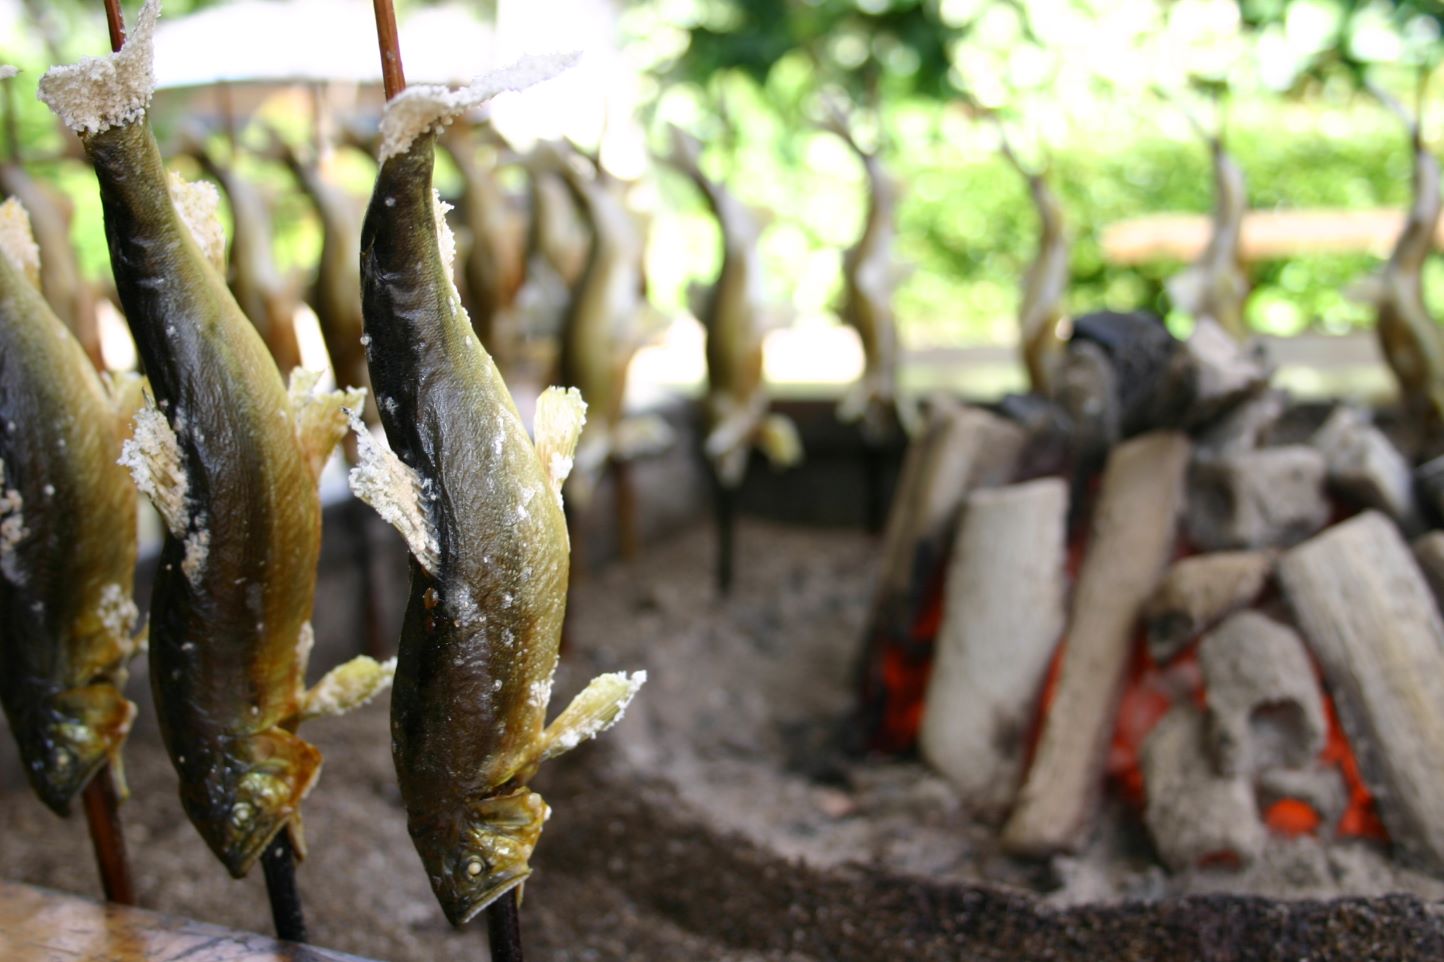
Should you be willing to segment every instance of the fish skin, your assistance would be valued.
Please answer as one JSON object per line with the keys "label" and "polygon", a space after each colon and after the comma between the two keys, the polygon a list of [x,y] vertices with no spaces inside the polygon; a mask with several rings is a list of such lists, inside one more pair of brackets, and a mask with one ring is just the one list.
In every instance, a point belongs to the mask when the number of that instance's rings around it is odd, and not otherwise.
{"label": "fish skin", "polygon": [[82,347],[19,269],[0,252],[0,491],[19,494],[23,531],[0,575],[0,697],[31,785],[47,806],[60,815],[106,760],[116,763],[136,709],[123,695],[127,662],[141,643],[134,637],[136,611],[131,599],[136,550],[136,492],[117,462],[123,438],[120,416]]}
{"label": "fish skin", "polygon": [[[182,806],[201,835],[235,878],[243,876],[272,837],[291,822],[320,771],[320,752],[292,733],[304,693],[303,632],[308,631],[320,543],[320,503],[284,385],[267,348],[180,220],[170,201],[162,159],[146,120],[81,136],[99,182],[113,273],[153,394],[177,438],[187,485],[185,531],[167,531],[151,603],[150,676],[163,740],[180,775]],[[187,542],[204,531],[209,539],[204,565],[187,574]]]}
{"label": "fish skin", "polygon": [[1070,240],[1061,203],[1051,187],[1045,170],[1032,170],[1025,167],[1004,137],[1002,150],[1006,160],[1024,178],[1039,221],[1040,234],[1037,252],[1022,280],[1019,312],[1020,348],[1031,387],[1036,392],[1050,396],[1053,371],[1065,346],[1057,328],[1064,315],[1063,302],[1069,279]]}
{"label": "fish skin", "polygon": [[528,436],[500,374],[476,336],[442,259],[432,175],[434,135],[428,131],[382,164],[362,235],[363,298],[372,378],[379,394],[382,423],[392,448],[414,480],[428,538],[412,548],[412,581],[399,647],[391,720],[393,756],[411,837],[447,919],[459,926],[530,875],[529,859],[550,809],[526,784],[540,763],[615,722],[644,677],[598,677],[550,726],[543,727],[565,611],[570,549],[560,493],[583,417],[579,395],[550,388],[538,402],[535,445]]}
{"label": "fish skin", "polygon": [[758,244],[764,227],[759,217],[721,183],[706,176],[699,163],[700,144],[677,128],[673,128],[674,148],[670,162],[689,177],[703,195],[718,224],[722,242],[722,264],[717,279],[707,291],[697,313],[704,329],[708,384],[706,407],[709,434],[703,445],[723,486],[735,487],[741,484],[752,444],[770,437],[787,437],[783,443],[768,445],[767,452],[777,464],[795,463],[802,456],[795,426],[779,415],[767,416],[769,401],[764,375],[764,339],[771,326]]}
{"label": "fish skin", "polygon": [[0,162],[0,197],[13,196],[26,208],[41,254],[41,288],[52,309],[76,336],[98,372],[106,369],[101,353],[98,323],[96,312],[97,294],[81,270],[70,237],[70,218],[63,206],[64,200],[28,174],[20,164]]}

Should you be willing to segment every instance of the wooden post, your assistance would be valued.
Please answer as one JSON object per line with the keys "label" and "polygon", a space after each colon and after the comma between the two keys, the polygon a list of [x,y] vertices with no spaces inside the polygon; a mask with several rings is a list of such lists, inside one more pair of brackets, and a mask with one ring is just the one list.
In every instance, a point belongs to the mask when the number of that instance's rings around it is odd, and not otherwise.
{"label": "wooden post", "polygon": [[261,857],[261,861],[277,937],[283,940],[300,943],[306,942],[308,937],[294,872],[294,853],[288,828],[283,828],[273,841],[268,844]]}
{"label": "wooden post", "polygon": [[1069,627],[1055,691],[1031,767],[1003,837],[1008,850],[1030,855],[1046,855],[1074,849],[1083,842],[1101,792],[1107,751],[1140,613],[1162,576],[1174,549],[1190,451],[1188,437],[1178,432],[1154,432],[1117,446],[1107,462],[1094,514],[1091,539],[1074,594]]}
{"label": "wooden post", "polygon": [[118,812],[118,802],[111,765],[107,761],[94,775],[83,791],[82,799],[95,853],[103,890],[107,901],[123,905],[136,905],[136,899]]}

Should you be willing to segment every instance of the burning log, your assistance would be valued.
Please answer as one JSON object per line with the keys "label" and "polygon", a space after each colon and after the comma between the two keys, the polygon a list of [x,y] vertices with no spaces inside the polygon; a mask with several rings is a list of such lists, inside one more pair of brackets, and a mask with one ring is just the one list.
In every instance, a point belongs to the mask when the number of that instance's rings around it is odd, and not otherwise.
{"label": "burning log", "polygon": [[1278,574],[1286,596],[1319,664],[1369,788],[1374,793],[1384,825],[1401,854],[1438,872],[1444,871],[1444,622],[1426,583],[1396,527],[1380,513],[1368,512],[1334,527],[1282,556]]}
{"label": "burning log", "polygon": [[1344,499],[1361,508],[1379,510],[1391,517],[1407,533],[1417,533],[1425,527],[1414,489],[1414,473],[1408,461],[1382,431],[1372,424],[1366,414],[1350,406],[1339,405],[1309,442],[1325,456],[1329,486]]}
{"label": "burning log", "polygon": [[1244,610],[1231,616],[1201,640],[1199,651],[1207,700],[1206,731],[1209,753],[1217,772],[1225,776],[1248,775],[1277,768],[1302,768],[1317,758],[1325,743],[1327,724],[1322,699],[1306,649],[1295,631],[1258,612]]}
{"label": "burning log", "polygon": [[366,657],[341,666],[308,690],[304,682],[312,635],[310,621],[320,543],[320,509],[316,483],[324,459],[346,428],[341,403],[360,404],[356,396],[314,395],[314,378],[293,377],[289,394],[263,342],[226,288],[221,272],[224,241],[216,216],[216,190],[169,179],[147,119],[152,81],[151,42],[160,4],[147,0],[129,43],[110,57],[54,68],[41,79],[41,97],[79,135],[99,182],[114,277],[156,400],[139,413],[121,458],[160,513],[167,528],[151,603],[150,670],[162,737],[180,778],[181,804],[199,833],[233,876],[242,877],[283,830],[299,843],[299,807],[319,776],[321,753],[295,733],[303,719],[347,710],[389,683],[389,671]]}
{"label": "burning log", "polygon": [[1027,737],[1052,654],[1063,629],[1068,486],[1060,479],[1045,479],[1014,486],[976,492],[969,496],[948,571],[942,620],[920,728],[920,746],[923,756],[958,788],[965,808],[988,820],[1001,819],[1010,808],[1021,778]]}
{"label": "burning log", "polygon": [[1375,307],[1377,313],[1376,326],[1385,358],[1398,381],[1403,405],[1421,436],[1422,446],[1435,454],[1444,434],[1444,340],[1423,299],[1421,271],[1432,250],[1434,234],[1441,209],[1440,166],[1424,142],[1418,116],[1412,116],[1390,96],[1376,88],[1375,94],[1406,124],[1413,155],[1413,198],[1405,224],[1387,263],[1377,273],[1351,289],[1354,297]]}
{"label": "burning log", "polygon": [[585,420],[585,406],[576,390],[547,389],[536,404],[535,442],[529,437],[499,371],[477,338],[451,280],[452,242],[432,180],[437,129],[492,97],[545,79],[568,65],[566,58],[534,58],[456,90],[430,85],[404,88],[390,3],[377,0],[377,24],[384,65],[390,64],[380,169],[362,232],[362,280],[369,363],[376,389],[398,401],[380,408],[392,453],[362,433],[363,464],[352,472],[353,489],[404,535],[410,551],[412,582],[402,631],[392,713],[393,755],[410,833],[436,897],[452,924],[463,925],[488,906],[496,960],[520,960],[516,896],[531,872],[529,860],[551,810],[528,784],[542,763],[597,735],[619,719],[646,675],[601,674],[549,724],[545,724],[566,604],[570,549],[561,491]]}
{"label": "burning log", "polygon": [[1176,432],[1154,432],[1115,447],[1104,472],[1087,553],[1075,588],[1068,631],[1056,686],[1032,764],[1004,834],[1004,844],[1012,851],[1039,856],[1079,846],[1093,815],[1101,786],[1104,762],[1139,615],[1158,582],[1173,551],[1190,448],[1187,438]]}
{"label": "burning log", "polygon": [[1250,783],[1242,777],[1219,775],[1211,768],[1204,750],[1204,719],[1195,707],[1180,704],[1159,721],[1144,744],[1142,759],[1146,791],[1145,820],[1163,863],[1176,872],[1207,865],[1241,867],[1253,861],[1263,848],[1267,836]]}
{"label": "burning log", "polygon": [[882,545],[879,580],[872,606],[860,668],[861,726],[867,744],[882,751],[905,751],[914,744],[937,626],[935,610],[941,596],[943,572],[963,503],[971,487],[993,486],[1011,480],[1016,459],[1027,441],[1022,429],[980,409],[964,407],[940,398],[932,409],[924,429],[914,438],[906,453]]}
{"label": "burning log", "polygon": [[1270,579],[1276,558],[1275,553],[1264,551],[1239,551],[1198,555],[1175,562],[1162,583],[1147,603],[1143,613],[1150,655],[1159,664],[1172,659],[1201,634],[1232,613],[1253,603]]}
{"label": "burning log", "polygon": [[113,776],[119,778],[121,750],[137,710],[123,695],[128,663],[144,644],[136,635],[138,611],[131,599],[136,552],[136,493],[118,462],[127,424],[140,398],[139,380],[131,376],[103,385],[75,337],[65,328],[40,294],[38,256],[23,207],[13,198],[0,205],[0,423],[0,575],[0,698],[32,788],[45,805],[58,814],[68,814],[72,800],[83,791],[107,898],[130,904],[134,899],[117,820]]}
{"label": "burning log", "polygon": [[1324,457],[1312,447],[1295,445],[1236,452],[1197,460],[1189,474],[1189,497],[1186,513],[1187,531],[1194,546],[1206,551],[1284,547],[1299,543],[1326,526],[1333,511],[1323,488],[1326,472]]}
{"label": "burning log", "polygon": [[[1299,832],[1311,831],[1334,832],[1349,804],[1348,786],[1337,767],[1315,763],[1299,769],[1274,768],[1258,773],[1254,785],[1259,809],[1272,829]],[[1280,813],[1292,807],[1295,816],[1281,825]],[[1308,812],[1297,812],[1297,805],[1307,806]]]}

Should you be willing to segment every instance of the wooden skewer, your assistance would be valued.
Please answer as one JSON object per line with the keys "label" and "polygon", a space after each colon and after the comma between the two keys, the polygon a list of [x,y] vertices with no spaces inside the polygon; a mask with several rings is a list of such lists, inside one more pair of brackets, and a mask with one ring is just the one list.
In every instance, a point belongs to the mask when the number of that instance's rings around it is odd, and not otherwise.
{"label": "wooden skewer", "polygon": [[120,6],[120,0],[104,0],[109,35],[112,52],[120,51],[125,41],[125,31],[123,11]]}
{"label": "wooden skewer", "polygon": [[399,40],[392,0],[373,0],[373,2],[382,67],[383,83],[385,96],[388,101],[403,91],[406,86],[399,46]]}
{"label": "wooden skewer", "polygon": [[486,909],[491,962],[523,962],[523,954],[520,929],[517,889],[513,888]]}
{"label": "wooden skewer", "polygon": [[294,864],[294,853],[288,829],[283,829],[262,853],[261,861],[277,937],[283,940],[300,943],[308,942],[308,935],[295,879]]}
{"label": "wooden skewer", "polygon": [[118,812],[118,802],[111,766],[107,761],[95,774],[82,792],[83,805],[92,840],[104,894],[108,901],[123,905],[136,905],[135,893]]}
{"label": "wooden skewer", "polygon": [[717,530],[716,582],[719,595],[724,598],[730,596],[734,578],[736,499],[736,491],[721,482],[714,474],[713,492],[715,519]]}

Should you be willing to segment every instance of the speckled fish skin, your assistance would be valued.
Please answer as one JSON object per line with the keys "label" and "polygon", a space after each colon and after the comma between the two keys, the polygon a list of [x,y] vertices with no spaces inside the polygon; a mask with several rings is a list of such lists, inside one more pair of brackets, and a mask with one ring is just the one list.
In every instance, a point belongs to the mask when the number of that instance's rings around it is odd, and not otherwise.
{"label": "speckled fish skin", "polygon": [[[155,397],[176,435],[188,486],[185,534],[167,533],[151,602],[150,676],[164,742],[181,778],[181,798],[187,815],[234,877],[243,876],[272,837],[292,820],[320,770],[320,753],[290,731],[298,714],[304,660],[297,646],[310,615],[320,541],[319,498],[299,441],[285,388],[266,347],[180,219],[167,193],[165,168],[145,119],[81,137],[98,177],[113,275]],[[205,561],[194,578],[183,570],[188,544],[204,530],[209,538]]]}
{"label": "speckled fish skin", "polygon": [[61,815],[105,760],[117,760],[136,708],[122,696],[126,662],[134,650],[135,609],[130,600],[136,552],[136,491],[117,462],[122,442],[120,418],[82,348],[19,269],[0,252],[0,492],[20,495],[19,512],[0,511],[0,518],[19,519],[24,531],[7,557],[0,556],[0,698],[31,784],[47,806]]}
{"label": "speckled fish skin", "polygon": [[560,503],[495,365],[483,350],[458,301],[439,253],[431,179],[434,137],[427,134],[382,164],[362,234],[362,277],[369,359],[384,428],[395,454],[424,480],[423,508],[432,519],[439,549],[434,572],[413,560],[411,589],[402,631],[392,704],[393,753],[412,838],[448,918],[458,925],[528,875],[527,859],[548,809],[524,784],[535,768],[566,601],[569,544]]}

